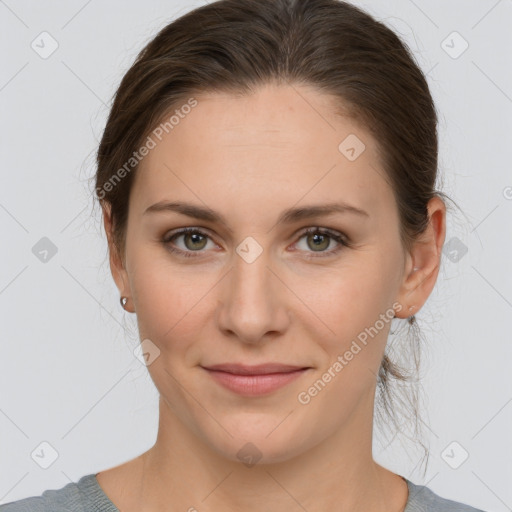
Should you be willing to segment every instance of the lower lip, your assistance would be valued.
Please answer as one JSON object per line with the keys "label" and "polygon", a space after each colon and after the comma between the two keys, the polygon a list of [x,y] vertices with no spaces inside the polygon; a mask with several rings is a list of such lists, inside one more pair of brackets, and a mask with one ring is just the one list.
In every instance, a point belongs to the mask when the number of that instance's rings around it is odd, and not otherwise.
{"label": "lower lip", "polygon": [[255,396],[267,394],[283,387],[298,378],[305,373],[308,369],[303,369],[291,372],[260,375],[243,375],[233,374],[221,371],[206,369],[213,378],[217,382],[226,388],[238,394],[246,396]]}

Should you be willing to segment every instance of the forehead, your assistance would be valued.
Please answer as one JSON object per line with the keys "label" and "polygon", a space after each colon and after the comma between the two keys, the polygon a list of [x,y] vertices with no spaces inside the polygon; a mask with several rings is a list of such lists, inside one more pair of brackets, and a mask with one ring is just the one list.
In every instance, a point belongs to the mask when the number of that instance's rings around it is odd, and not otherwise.
{"label": "forehead", "polygon": [[[394,199],[381,165],[376,142],[368,132],[351,118],[337,115],[333,98],[308,87],[267,85],[258,89],[251,95],[237,96],[226,93],[194,95],[197,105],[190,109],[185,109],[166,126],[160,125],[159,136],[151,135],[156,145],[139,164],[133,190],[134,206],[140,213],[149,205],[163,199],[201,200],[210,206],[217,206],[217,202],[241,211],[245,208],[270,207],[273,201],[289,206],[300,201],[308,202],[347,200],[362,208],[376,211]],[[172,113],[164,118],[164,123]]]}

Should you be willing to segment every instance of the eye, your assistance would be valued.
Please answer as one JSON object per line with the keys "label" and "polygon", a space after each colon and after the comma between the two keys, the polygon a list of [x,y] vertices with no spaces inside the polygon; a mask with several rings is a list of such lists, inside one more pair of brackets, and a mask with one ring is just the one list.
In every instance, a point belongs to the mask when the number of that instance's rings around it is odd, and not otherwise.
{"label": "eye", "polygon": [[[172,253],[177,253],[186,257],[195,257],[195,252],[201,252],[207,244],[207,240],[211,237],[197,228],[184,228],[179,231],[165,237],[162,241],[167,248]],[[179,238],[183,237],[184,244],[185,248],[183,249],[174,247],[174,243],[170,243]]]}
{"label": "eye", "polygon": [[[317,227],[312,227],[303,232],[299,239],[306,238],[306,252],[310,252],[306,257],[311,258],[330,256],[339,252],[345,247],[349,247],[349,242],[343,234]],[[326,249],[330,246],[332,241],[334,241],[338,244],[335,248],[328,251]],[[308,251],[309,247],[314,249],[312,251]],[[319,254],[311,254],[311,253],[321,253]]]}
{"label": "eye", "polygon": [[[316,227],[312,227],[303,232],[299,238],[299,242],[302,238],[306,238],[306,249],[300,249],[308,254],[306,258],[311,258],[331,256],[339,252],[345,247],[350,247],[348,239],[341,233],[331,231],[327,229]],[[197,228],[189,227],[167,235],[163,238],[162,242],[170,252],[186,257],[195,257],[200,255],[195,253],[201,253],[207,246],[210,236],[206,233]],[[175,241],[181,238],[183,236],[183,248],[177,247]],[[332,240],[338,244],[335,248],[328,251],[324,249],[330,248]],[[308,252],[308,248],[314,249]]]}

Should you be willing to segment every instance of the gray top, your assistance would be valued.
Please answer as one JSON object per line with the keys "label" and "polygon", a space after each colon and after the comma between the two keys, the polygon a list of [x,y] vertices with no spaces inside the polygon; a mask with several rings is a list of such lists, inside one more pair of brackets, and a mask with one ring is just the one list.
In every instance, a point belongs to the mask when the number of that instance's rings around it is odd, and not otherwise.
{"label": "gray top", "polygon": [[[81,477],[77,483],[69,483],[60,489],[44,491],[41,496],[35,496],[8,503],[0,506],[0,512],[120,512],[103,491],[98,482],[94,473]],[[484,512],[467,505],[440,497],[425,486],[417,485],[402,477],[407,483],[409,490],[409,497],[404,512]]]}

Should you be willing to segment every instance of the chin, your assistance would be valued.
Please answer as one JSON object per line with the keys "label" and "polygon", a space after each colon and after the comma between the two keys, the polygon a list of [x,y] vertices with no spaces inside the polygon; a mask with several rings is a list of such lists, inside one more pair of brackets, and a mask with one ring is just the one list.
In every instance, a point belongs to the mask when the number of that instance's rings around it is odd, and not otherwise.
{"label": "chin", "polygon": [[206,433],[206,441],[214,451],[228,460],[241,463],[249,467],[256,465],[273,464],[289,460],[306,450],[305,443],[301,438],[301,434],[293,429],[291,423],[287,425],[279,425],[283,418],[267,417],[260,421],[248,417],[238,423],[233,422],[227,430],[234,436],[223,435],[222,439],[212,438]]}

